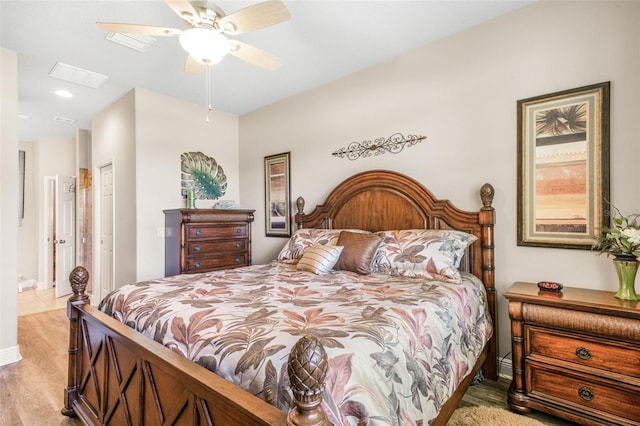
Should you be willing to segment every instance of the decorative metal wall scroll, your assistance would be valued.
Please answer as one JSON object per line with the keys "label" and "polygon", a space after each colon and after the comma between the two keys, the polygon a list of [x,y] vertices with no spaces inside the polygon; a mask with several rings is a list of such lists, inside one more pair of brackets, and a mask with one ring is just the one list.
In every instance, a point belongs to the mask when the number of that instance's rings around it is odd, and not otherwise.
{"label": "decorative metal wall scroll", "polygon": [[186,152],[181,155],[181,175],[183,196],[190,192],[193,193],[196,199],[217,199],[221,197],[225,194],[227,186],[227,179],[221,166],[219,166],[214,158],[206,156],[201,152]]}
{"label": "decorative metal wall scroll", "polygon": [[346,148],[342,148],[332,153],[333,156],[355,160],[361,157],[365,158],[374,155],[379,155],[388,152],[396,154],[402,151],[406,145],[408,147],[415,145],[428,137],[420,135],[411,135],[405,136],[400,133],[396,133],[385,139],[383,137],[373,140],[375,141],[366,140],[362,142],[351,142]]}

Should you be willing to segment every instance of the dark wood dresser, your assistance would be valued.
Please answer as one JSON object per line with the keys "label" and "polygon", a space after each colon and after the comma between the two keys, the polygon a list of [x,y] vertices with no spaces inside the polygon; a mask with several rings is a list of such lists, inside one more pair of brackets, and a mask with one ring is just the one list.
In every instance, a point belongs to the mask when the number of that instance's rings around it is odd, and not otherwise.
{"label": "dark wood dresser", "polygon": [[165,277],[183,273],[197,273],[251,265],[251,223],[254,218],[254,210],[234,209],[174,209],[165,211]]}
{"label": "dark wood dresser", "polygon": [[511,320],[513,380],[508,393],[508,403],[514,411],[523,414],[535,409],[584,425],[640,425],[640,303],[614,299],[614,292],[591,290],[565,287],[560,294],[540,293],[535,283],[516,282],[503,296],[509,300],[509,315]]}

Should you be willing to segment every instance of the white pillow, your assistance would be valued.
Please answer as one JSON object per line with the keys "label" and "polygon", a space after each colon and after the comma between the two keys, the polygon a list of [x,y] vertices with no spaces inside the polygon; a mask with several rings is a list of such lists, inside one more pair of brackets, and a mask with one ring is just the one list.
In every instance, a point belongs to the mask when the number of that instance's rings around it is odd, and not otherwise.
{"label": "white pillow", "polygon": [[297,269],[304,271],[311,272],[315,274],[325,274],[331,271],[339,259],[344,247],[340,246],[314,245],[305,250],[297,265]]}

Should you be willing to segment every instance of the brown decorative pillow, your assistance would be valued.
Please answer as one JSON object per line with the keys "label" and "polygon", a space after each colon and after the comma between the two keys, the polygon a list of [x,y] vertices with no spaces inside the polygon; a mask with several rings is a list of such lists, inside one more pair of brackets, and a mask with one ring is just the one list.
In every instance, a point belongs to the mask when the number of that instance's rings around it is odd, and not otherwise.
{"label": "brown decorative pillow", "polygon": [[334,267],[335,270],[343,270],[355,272],[359,274],[371,274],[371,264],[377,249],[383,238],[375,234],[367,234],[342,231],[337,241],[336,245],[344,247],[340,257]]}

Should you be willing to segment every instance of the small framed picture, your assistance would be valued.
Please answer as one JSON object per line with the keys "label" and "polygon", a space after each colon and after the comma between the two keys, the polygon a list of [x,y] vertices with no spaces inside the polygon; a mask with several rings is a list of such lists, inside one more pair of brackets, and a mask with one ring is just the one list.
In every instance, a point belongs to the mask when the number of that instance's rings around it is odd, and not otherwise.
{"label": "small framed picture", "polygon": [[281,237],[291,237],[290,190],[290,152],[288,152],[264,157],[265,177],[265,224],[266,236]]}

